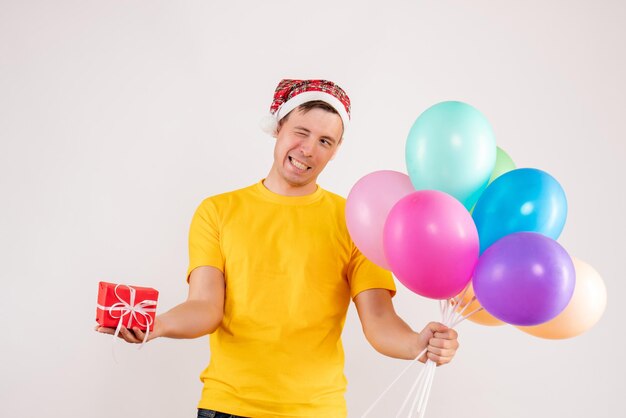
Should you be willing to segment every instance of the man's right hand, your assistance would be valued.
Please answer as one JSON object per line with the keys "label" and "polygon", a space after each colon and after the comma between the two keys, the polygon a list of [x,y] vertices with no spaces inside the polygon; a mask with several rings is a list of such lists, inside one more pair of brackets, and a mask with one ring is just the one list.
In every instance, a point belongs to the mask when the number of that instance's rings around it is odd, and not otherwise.
{"label": "man's right hand", "polygon": [[[148,336],[148,341],[159,337],[180,338],[196,338],[214,332],[222,322],[224,307],[225,285],[224,275],[219,269],[209,266],[202,266],[194,269],[191,273],[189,279],[189,292],[187,300],[155,318],[154,329]],[[137,328],[130,330],[122,326],[118,336],[129,343],[142,343],[146,334]],[[116,329],[104,327],[97,325],[95,330],[102,333],[114,335]]]}
{"label": "man's right hand", "polygon": [[[129,329],[125,327],[121,327],[119,332],[118,337],[124,340],[129,343],[140,343],[138,344],[144,343],[145,333],[138,328]],[[154,325],[153,330],[150,332],[146,341],[150,341],[159,336],[158,332],[160,328],[160,322],[158,317],[156,317]],[[95,327],[95,331],[106,334],[115,335],[115,328],[109,328],[98,325]]]}

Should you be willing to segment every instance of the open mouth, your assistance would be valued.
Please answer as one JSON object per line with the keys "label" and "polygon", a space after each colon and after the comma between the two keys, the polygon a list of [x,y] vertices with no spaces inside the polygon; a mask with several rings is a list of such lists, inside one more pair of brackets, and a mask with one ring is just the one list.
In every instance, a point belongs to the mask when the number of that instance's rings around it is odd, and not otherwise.
{"label": "open mouth", "polygon": [[290,156],[289,155],[289,160],[292,165],[299,170],[304,171],[311,169],[312,168],[299,161]]}

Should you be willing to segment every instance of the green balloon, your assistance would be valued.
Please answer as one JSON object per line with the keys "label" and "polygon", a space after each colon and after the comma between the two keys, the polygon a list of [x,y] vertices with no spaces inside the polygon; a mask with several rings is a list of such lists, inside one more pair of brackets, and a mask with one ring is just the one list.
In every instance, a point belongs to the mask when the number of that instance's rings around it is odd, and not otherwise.
{"label": "green balloon", "polygon": [[499,147],[497,147],[496,162],[490,178],[488,184],[492,183],[496,178],[505,173],[515,169],[516,165],[508,154],[503,150]]}

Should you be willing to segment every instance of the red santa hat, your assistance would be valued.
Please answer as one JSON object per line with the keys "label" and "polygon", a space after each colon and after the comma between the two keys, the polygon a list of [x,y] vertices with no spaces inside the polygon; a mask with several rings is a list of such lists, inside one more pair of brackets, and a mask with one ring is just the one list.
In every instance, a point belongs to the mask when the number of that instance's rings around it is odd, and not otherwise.
{"label": "red santa hat", "polygon": [[262,122],[262,129],[271,135],[274,135],[278,126],[278,122],[290,112],[299,106],[307,102],[314,101],[322,101],[333,107],[338,113],[343,123],[344,134],[348,127],[350,119],[350,100],[344,90],[336,84],[330,81],[324,80],[303,80],[283,79],[277,86],[270,109],[270,113]]}

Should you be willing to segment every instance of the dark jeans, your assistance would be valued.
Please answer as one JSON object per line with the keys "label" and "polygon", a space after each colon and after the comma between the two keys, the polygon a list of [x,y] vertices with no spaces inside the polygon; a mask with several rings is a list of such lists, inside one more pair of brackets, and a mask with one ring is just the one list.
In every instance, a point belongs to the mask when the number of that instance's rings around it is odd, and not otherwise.
{"label": "dark jeans", "polygon": [[217,411],[204,409],[198,409],[198,411],[197,418],[246,418],[236,415],[234,415]]}

